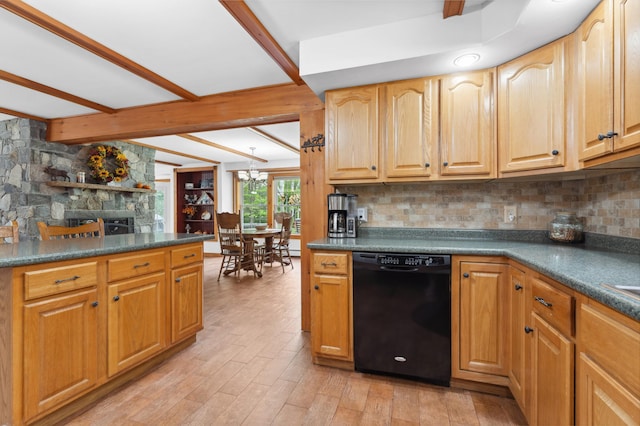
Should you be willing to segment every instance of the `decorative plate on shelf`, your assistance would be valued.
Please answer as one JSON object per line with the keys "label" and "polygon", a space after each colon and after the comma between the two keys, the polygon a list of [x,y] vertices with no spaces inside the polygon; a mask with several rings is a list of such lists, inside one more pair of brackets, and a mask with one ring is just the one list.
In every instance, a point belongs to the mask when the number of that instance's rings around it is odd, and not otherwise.
{"label": "decorative plate on shelf", "polygon": [[203,220],[207,220],[211,219],[211,213],[208,211],[204,211],[201,216],[202,221]]}

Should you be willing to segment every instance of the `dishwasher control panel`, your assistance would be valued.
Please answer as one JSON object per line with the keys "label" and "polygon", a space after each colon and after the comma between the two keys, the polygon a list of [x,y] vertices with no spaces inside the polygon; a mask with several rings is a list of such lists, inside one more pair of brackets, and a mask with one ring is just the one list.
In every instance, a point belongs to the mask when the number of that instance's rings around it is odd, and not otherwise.
{"label": "dishwasher control panel", "polygon": [[395,254],[378,254],[376,256],[377,264],[385,266],[442,266],[450,264],[450,256],[417,255]]}

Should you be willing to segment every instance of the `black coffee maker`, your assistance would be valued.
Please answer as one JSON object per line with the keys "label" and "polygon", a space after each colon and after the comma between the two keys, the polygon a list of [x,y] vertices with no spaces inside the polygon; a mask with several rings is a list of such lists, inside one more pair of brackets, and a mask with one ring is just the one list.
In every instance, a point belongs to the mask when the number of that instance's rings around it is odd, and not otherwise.
{"label": "black coffee maker", "polygon": [[356,237],[357,211],[356,195],[348,194],[334,193],[328,195],[328,238],[335,238]]}

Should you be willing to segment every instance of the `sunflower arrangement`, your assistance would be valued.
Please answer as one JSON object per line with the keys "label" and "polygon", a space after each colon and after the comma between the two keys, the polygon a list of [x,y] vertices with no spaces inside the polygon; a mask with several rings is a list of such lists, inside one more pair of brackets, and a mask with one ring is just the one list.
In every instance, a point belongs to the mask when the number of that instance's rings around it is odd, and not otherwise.
{"label": "sunflower arrangement", "polygon": [[[101,145],[90,149],[89,156],[87,163],[91,170],[90,175],[98,181],[107,182],[120,182],[129,176],[129,164],[128,160],[122,151],[115,146]],[[115,166],[112,172],[106,168],[110,165]]]}
{"label": "sunflower arrangement", "polygon": [[197,208],[194,206],[185,206],[182,211],[182,213],[184,213],[188,215],[188,216],[192,216],[196,214]]}

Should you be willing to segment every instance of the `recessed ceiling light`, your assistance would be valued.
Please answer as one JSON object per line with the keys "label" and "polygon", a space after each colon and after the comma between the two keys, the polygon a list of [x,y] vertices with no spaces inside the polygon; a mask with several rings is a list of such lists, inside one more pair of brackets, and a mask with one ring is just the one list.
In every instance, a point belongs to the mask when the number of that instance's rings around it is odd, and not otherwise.
{"label": "recessed ceiling light", "polygon": [[463,67],[471,65],[478,61],[480,59],[480,55],[476,54],[466,54],[459,57],[454,60],[454,65],[461,67]]}

